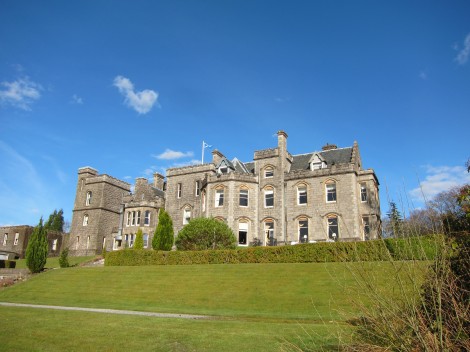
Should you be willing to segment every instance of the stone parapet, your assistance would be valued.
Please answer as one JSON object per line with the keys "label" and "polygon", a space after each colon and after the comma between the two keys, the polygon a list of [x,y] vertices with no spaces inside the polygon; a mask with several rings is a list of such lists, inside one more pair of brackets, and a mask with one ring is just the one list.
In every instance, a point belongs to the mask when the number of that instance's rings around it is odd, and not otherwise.
{"label": "stone parapet", "polygon": [[277,148],[270,148],[272,149],[267,149],[255,151],[254,154],[254,160],[257,160],[262,159],[275,157],[279,156],[279,149]]}
{"label": "stone parapet", "polygon": [[176,176],[195,173],[215,171],[215,166],[211,163],[206,163],[208,164],[192,165],[183,167],[167,169],[167,177]]}
{"label": "stone parapet", "polygon": [[95,183],[99,183],[103,182],[122,188],[123,190],[130,191],[130,184],[113,177],[106,174],[103,174],[98,176],[92,177],[86,179],[86,183],[87,185]]}

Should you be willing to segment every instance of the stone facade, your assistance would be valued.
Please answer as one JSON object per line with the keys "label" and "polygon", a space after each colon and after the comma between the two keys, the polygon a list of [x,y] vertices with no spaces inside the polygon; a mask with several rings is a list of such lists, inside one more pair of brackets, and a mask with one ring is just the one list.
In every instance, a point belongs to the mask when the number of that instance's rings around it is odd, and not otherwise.
{"label": "stone facade", "polygon": [[[0,227],[0,256],[8,256],[6,255],[19,258],[25,258],[26,250],[29,240],[34,229],[34,227],[26,225],[19,226]],[[47,235],[48,247],[48,257],[58,256],[64,244],[64,235],[62,232],[52,231],[48,231]]]}
{"label": "stone facade", "polygon": [[157,224],[159,208],[164,207],[163,176],[159,174],[154,174],[154,185],[149,185],[146,179],[137,178],[134,191],[132,194],[130,184],[105,174],[99,175],[97,170],[90,167],[79,168],[77,187],[69,242],[68,246],[71,255],[92,255],[101,253],[104,248],[108,251],[121,249],[127,246],[132,247],[137,230],[141,228],[146,237],[147,247],[151,248],[151,239]]}
{"label": "stone facade", "polygon": [[277,147],[254,152],[253,161],[243,163],[236,158],[229,160],[218,150],[212,151],[212,162],[204,164],[168,169],[165,184],[163,175],[155,174],[153,185],[144,178],[137,178],[133,194],[129,184],[107,175],[99,175],[95,169],[88,167],[80,168],[69,245],[71,255],[99,254],[104,247],[108,250],[116,250],[133,245],[136,233],[140,227],[145,235],[146,248],[151,248],[151,241],[157,224],[159,208],[164,207],[172,218],[175,236],[192,219],[198,217],[213,217],[226,223],[236,235],[240,246],[257,245],[279,245],[323,241],[358,241],[377,238],[381,232],[379,192],[379,183],[373,169],[363,169],[358,145],[355,141],[352,147],[338,148],[334,145],[326,145],[320,151],[292,156],[287,149],[287,133],[279,130]]}
{"label": "stone facade", "polygon": [[281,130],[278,134],[278,147],[256,151],[252,162],[242,163],[236,158],[230,161],[219,151],[213,151],[213,161],[207,164],[169,169],[167,173],[166,209],[173,220],[175,235],[192,218],[200,216],[217,218],[225,222],[234,232],[238,238],[240,247],[251,244],[272,245],[293,244],[301,242],[334,241],[356,241],[377,238],[380,233],[379,183],[373,169],[363,170],[357,142],[350,148],[338,148],[333,145],[326,145],[322,151],[292,156],[287,150],[287,134]]}

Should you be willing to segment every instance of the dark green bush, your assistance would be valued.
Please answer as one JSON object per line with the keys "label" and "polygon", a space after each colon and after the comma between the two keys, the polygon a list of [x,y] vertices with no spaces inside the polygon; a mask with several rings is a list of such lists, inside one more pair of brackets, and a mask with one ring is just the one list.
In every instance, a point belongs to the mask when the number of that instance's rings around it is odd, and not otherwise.
{"label": "dark green bush", "polygon": [[259,247],[240,248],[233,250],[173,251],[169,252],[161,251],[135,251],[124,250],[107,253],[106,265],[115,266],[162,265],[212,264],[273,263],[301,263],[320,262],[363,261],[408,260],[430,260],[434,258],[439,237],[425,237],[420,239],[416,238],[411,241],[400,239],[379,240],[363,242],[348,242],[301,244],[293,246]]}

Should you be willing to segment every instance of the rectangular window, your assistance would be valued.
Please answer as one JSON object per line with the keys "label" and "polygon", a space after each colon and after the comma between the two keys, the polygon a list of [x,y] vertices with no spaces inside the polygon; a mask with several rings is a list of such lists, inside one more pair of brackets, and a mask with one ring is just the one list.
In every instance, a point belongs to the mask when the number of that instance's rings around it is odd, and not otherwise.
{"label": "rectangular window", "polygon": [[270,221],[268,221],[264,223],[264,228],[267,244],[272,245],[274,244],[274,222]]}
{"label": "rectangular window", "polygon": [[91,190],[90,192],[89,190],[86,195],[86,204],[87,206],[91,204],[92,194]]}
{"label": "rectangular window", "polygon": [[197,198],[200,194],[200,181],[196,181],[195,184],[195,195]]}
{"label": "rectangular window", "polygon": [[329,240],[336,241],[338,241],[339,237],[339,232],[338,221],[337,217],[327,218],[328,224],[328,234]]}
{"label": "rectangular window", "polygon": [[132,248],[134,244],[134,234],[131,234],[130,236],[130,240],[129,247]]}
{"label": "rectangular window", "polygon": [[238,240],[238,244],[241,245],[247,245],[248,224],[249,223],[239,223]]}
{"label": "rectangular window", "polygon": [[248,205],[248,190],[241,189],[239,195],[239,205],[245,207],[249,206]]}
{"label": "rectangular window", "polygon": [[3,242],[3,246],[6,246],[7,244],[8,238],[8,234],[6,233],[5,232]]}
{"label": "rectangular window", "polygon": [[183,225],[184,225],[188,224],[191,218],[191,210],[189,209],[184,209],[183,218]]}
{"label": "rectangular window", "polygon": [[56,239],[54,239],[52,243],[52,251],[56,251],[57,249],[57,244],[58,240]]}
{"label": "rectangular window", "polygon": [[144,233],[143,236],[143,246],[144,248],[148,248],[148,239],[149,235],[146,233]]}
{"label": "rectangular window", "polygon": [[299,242],[302,243],[307,243],[308,241],[308,220],[299,220],[298,224],[299,228],[298,227],[299,238]]}
{"label": "rectangular window", "polygon": [[268,168],[266,169],[265,170],[265,178],[272,178],[274,174],[274,170],[272,168]]}
{"label": "rectangular window", "polygon": [[265,207],[268,208],[269,208],[274,206],[274,191],[272,190],[266,190],[265,193]]}
{"label": "rectangular window", "polygon": [[224,203],[224,190],[222,189],[218,189],[217,191],[216,189],[215,200],[215,207],[222,207]]}
{"label": "rectangular window", "polygon": [[144,226],[149,226],[150,224],[150,211],[146,210],[148,211],[145,211],[144,224]]}
{"label": "rectangular window", "polygon": [[370,226],[369,217],[367,216],[363,216],[362,219],[363,225],[363,229],[364,237],[365,239],[369,239],[370,233]]}
{"label": "rectangular window", "polygon": [[14,245],[17,245],[19,240],[19,233],[17,233],[15,234]]}
{"label": "rectangular window", "polygon": [[177,188],[177,198],[181,198],[182,196],[182,184],[180,183],[178,183]]}
{"label": "rectangular window", "polygon": [[202,200],[201,198],[202,206],[202,211],[205,212],[206,208],[206,199],[205,192],[203,192],[202,195]]}
{"label": "rectangular window", "polygon": [[127,215],[127,222],[126,226],[130,226],[131,222],[131,212],[128,212]]}
{"label": "rectangular window", "polygon": [[83,226],[87,226],[89,221],[89,219],[88,215],[84,215],[83,220]]}
{"label": "rectangular window", "polygon": [[297,188],[298,201],[298,205],[308,204],[307,203],[307,189],[305,186],[301,186]]}
{"label": "rectangular window", "polygon": [[134,211],[132,211],[131,224],[133,226],[135,226],[136,214],[136,212]]}
{"label": "rectangular window", "polygon": [[139,226],[140,226],[141,211],[137,211],[137,216],[136,225]]}
{"label": "rectangular window", "polygon": [[87,236],[86,250],[90,249],[89,248],[90,238],[90,236]]}
{"label": "rectangular window", "polygon": [[336,202],[336,185],[335,183],[326,184],[327,202]]}
{"label": "rectangular window", "polygon": [[365,183],[361,183],[361,202],[366,202],[367,200],[367,190],[366,185]]}

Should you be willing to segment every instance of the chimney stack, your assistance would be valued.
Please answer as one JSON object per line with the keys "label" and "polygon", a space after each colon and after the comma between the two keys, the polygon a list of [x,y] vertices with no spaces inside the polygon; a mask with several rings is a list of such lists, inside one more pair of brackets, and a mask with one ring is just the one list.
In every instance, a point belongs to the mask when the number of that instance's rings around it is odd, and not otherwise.
{"label": "chimney stack", "polygon": [[161,174],[156,172],[156,173],[153,174],[153,186],[158,189],[163,190],[164,186],[164,179],[165,177]]}

